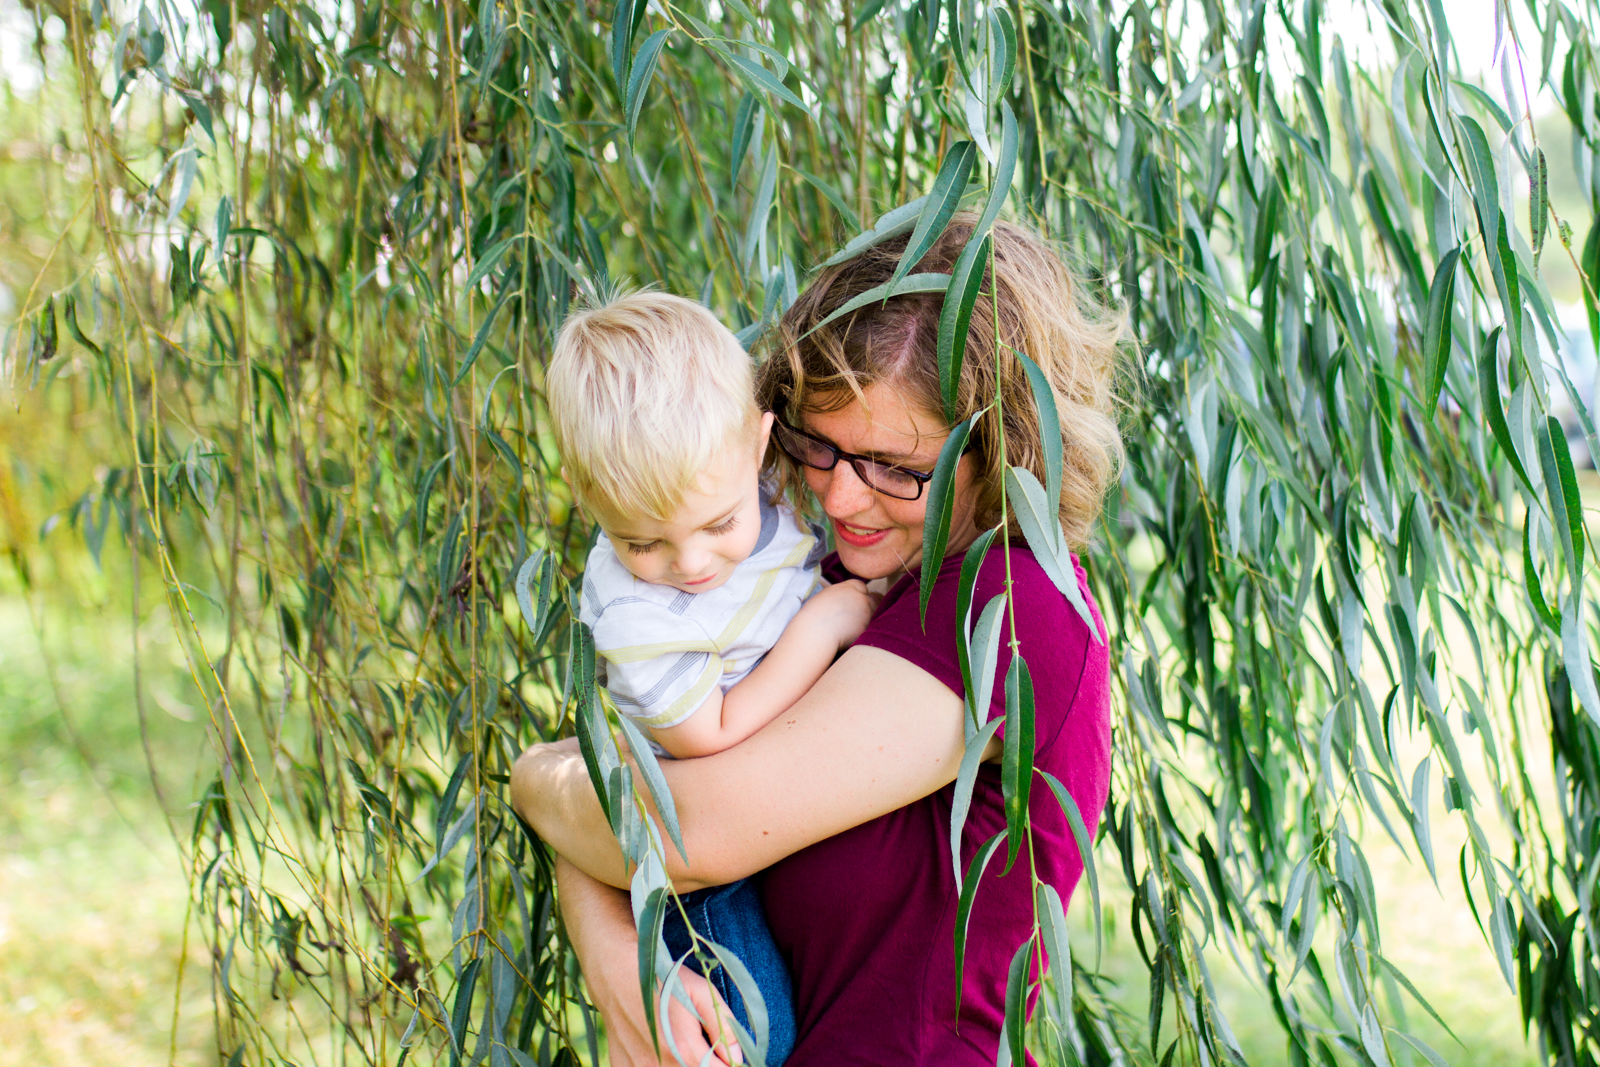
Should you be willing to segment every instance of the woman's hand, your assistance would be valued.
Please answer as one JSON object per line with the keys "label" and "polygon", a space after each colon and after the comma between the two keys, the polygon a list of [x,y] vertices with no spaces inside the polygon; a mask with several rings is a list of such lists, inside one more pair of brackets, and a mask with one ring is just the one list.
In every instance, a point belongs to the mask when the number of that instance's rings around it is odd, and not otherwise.
{"label": "woman's hand", "polygon": [[[714,1047],[700,1021],[675,998],[670,999],[664,1026],[659,1027],[661,1050],[658,1055],[646,1020],[638,971],[638,939],[626,893],[592,879],[558,855],[556,870],[562,917],[581,966],[591,998],[605,1023],[611,1067],[675,1067],[674,1047],[684,1063],[694,1065],[706,1061],[707,1053],[714,1053],[714,1061],[730,1065],[743,1063],[742,1053],[731,1033],[725,1033]],[[713,987],[698,974],[682,968],[681,982],[699,1017],[708,1020],[731,1020],[731,1013]]]}

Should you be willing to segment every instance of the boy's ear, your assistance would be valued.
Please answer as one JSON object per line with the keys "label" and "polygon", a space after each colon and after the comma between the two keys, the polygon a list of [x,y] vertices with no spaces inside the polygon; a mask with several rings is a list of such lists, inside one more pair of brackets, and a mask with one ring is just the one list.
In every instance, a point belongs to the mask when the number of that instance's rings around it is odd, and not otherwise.
{"label": "boy's ear", "polygon": [[773,412],[767,411],[762,414],[758,436],[757,458],[758,462],[767,454],[771,433],[776,417]]}

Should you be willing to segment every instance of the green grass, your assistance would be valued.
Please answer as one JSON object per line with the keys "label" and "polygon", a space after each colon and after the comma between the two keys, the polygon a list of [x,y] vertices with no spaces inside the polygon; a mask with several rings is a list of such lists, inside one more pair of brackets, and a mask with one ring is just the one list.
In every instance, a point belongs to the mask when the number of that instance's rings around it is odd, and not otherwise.
{"label": "green grass", "polygon": [[[173,1020],[187,896],[182,859],[150,784],[132,694],[132,662],[128,623],[87,608],[51,603],[44,618],[43,648],[23,599],[0,595],[0,828],[0,1066],[114,1062],[127,1067],[171,1062]],[[149,707],[151,746],[180,825],[193,790],[193,774],[202,734],[199,722],[184,722],[180,679],[158,625],[150,625],[142,656],[147,679],[173,710]],[[197,940],[190,946],[178,1006],[176,1064],[213,1063],[208,968]]]}
{"label": "green grass", "polygon": [[[110,1052],[124,1067],[168,1063],[187,895],[185,869],[172,833],[186,834],[207,727],[203,709],[194,708],[183,660],[159,607],[140,627],[149,743],[168,808],[164,810],[152,790],[132,692],[132,647],[126,605],[65,607],[59,598],[45,603],[42,648],[26,602],[14,592],[0,595],[0,808],[0,1066],[102,1063]],[[1378,831],[1364,836],[1384,914],[1385,950],[1452,1026],[1463,1044],[1457,1044],[1412,1003],[1406,1009],[1419,1034],[1456,1067],[1533,1064],[1536,1057],[1523,1041],[1516,1001],[1501,978],[1453,878],[1442,878],[1439,890]],[[1253,1064],[1287,1063],[1283,1036],[1267,1004],[1222,950],[1208,956],[1230,1022]],[[1119,981],[1131,1019],[1142,1022],[1148,1011],[1147,978],[1126,924],[1128,911],[1110,848],[1104,852],[1107,938],[1103,972]],[[197,936],[190,940],[178,1012],[176,1063],[214,1063],[208,966]],[[1075,947],[1085,961],[1093,955],[1090,911],[1085,888],[1073,902]],[[1433,818],[1442,865],[1461,847],[1461,823],[1438,810]]]}

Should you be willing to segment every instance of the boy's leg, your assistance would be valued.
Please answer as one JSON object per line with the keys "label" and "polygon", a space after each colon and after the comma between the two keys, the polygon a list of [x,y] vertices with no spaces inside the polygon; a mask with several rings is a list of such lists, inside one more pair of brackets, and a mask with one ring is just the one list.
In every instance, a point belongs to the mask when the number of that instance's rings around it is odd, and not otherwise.
{"label": "boy's leg", "polygon": [[[756,888],[748,878],[728,885],[699,890],[683,896],[684,909],[699,935],[736,956],[749,972],[761,994],[768,1018],[768,1044],[767,1067],[778,1067],[793,1049],[796,1033],[792,988],[787,968],[769,930]],[[715,985],[740,1024],[753,1033],[748,1011],[735,982],[723,967],[713,966],[709,979]],[[663,933],[669,950],[677,959],[689,951],[691,940],[675,907],[669,910]],[[700,972],[699,964],[691,955],[686,964]]]}

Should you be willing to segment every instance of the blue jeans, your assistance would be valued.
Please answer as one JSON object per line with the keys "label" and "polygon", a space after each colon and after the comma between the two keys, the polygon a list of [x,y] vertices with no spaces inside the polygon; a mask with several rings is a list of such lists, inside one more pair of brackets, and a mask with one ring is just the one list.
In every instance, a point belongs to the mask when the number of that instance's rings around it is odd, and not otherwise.
{"label": "blue jeans", "polygon": [[[766,1067],[780,1067],[795,1045],[796,1033],[792,988],[786,966],[768,928],[758,892],[750,879],[690,892],[680,898],[695,932],[736,956],[752,976],[767,1008],[769,1039]],[[727,970],[713,962],[708,980],[715,986],[740,1024],[754,1035],[744,1000]],[[676,960],[690,951],[692,940],[676,907],[668,909],[662,933],[667,947]],[[685,965],[704,975],[700,963],[692,953]]]}

